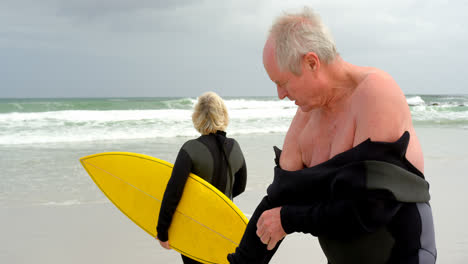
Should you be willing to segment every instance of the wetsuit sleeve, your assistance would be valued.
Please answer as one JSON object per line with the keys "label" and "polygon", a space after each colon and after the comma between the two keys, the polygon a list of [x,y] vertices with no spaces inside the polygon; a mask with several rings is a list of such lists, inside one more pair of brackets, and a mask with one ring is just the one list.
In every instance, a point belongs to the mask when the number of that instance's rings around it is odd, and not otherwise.
{"label": "wetsuit sleeve", "polygon": [[244,158],[242,167],[235,173],[235,179],[233,189],[233,198],[244,192],[246,187],[247,177],[247,171],[245,159]]}
{"label": "wetsuit sleeve", "polygon": [[171,177],[168,182],[163,198],[161,205],[157,227],[157,234],[159,240],[164,242],[168,240],[168,230],[170,226],[175,210],[181,198],[187,178],[191,171],[192,161],[190,157],[186,151],[182,148],[179,152],[174,165],[172,172]]}
{"label": "wetsuit sleeve", "polygon": [[383,199],[375,196],[371,196],[364,199],[356,200],[334,200],[326,202],[317,202],[311,205],[286,205],[281,208],[281,223],[286,233],[300,232],[309,233],[315,236],[327,236],[337,238],[347,238],[375,231],[376,229],[389,223],[392,218],[401,206],[401,203],[391,200]]}

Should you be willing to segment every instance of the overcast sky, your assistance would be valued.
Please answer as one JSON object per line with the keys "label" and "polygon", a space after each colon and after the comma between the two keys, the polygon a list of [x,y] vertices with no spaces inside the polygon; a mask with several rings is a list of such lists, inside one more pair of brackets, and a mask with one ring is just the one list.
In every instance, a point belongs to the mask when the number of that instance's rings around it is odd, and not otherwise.
{"label": "overcast sky", "polygon": [[7,0],[0,0],[0,97],[101,97],[196,96],[205,91],[212,90],[223,96],[275,96],[276,90],[263,69],[262,51],[271,22],[284,11],[296,10],[306,4],[318,12],[336,40],[338,51],[346,61],[357,65],[378,67],[390,73],[397,81],[406,94],[468,94],[467,78],[468,74],[468,29],[467,25],[468,0],[402,0],[383,1],[371,0],[310,0],[306,1],[260,0]]}

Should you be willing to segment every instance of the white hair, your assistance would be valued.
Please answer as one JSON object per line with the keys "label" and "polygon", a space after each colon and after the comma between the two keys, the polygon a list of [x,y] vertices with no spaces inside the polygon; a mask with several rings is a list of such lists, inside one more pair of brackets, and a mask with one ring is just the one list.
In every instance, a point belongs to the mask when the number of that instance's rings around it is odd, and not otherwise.
{"label": "white hair", "polygon": [[203,135],[207,135],[211,133],[216,133],[217,129],[218,130],[226,131],[225,130],[228,125],[229,121],[229,117],[227,109],[222,98],[213,92],[207,92],[198,97],[198,101],[194,107],[194,111],[192,115],[192,120],[195,128]]}
{"label": "white hair", "polygon": [[275,40],[276,52],[276,59],[278,66],[281,71],[288,70],[297,75],[301,75],[301,60],[303,56],[309,52],[315,52],[323,64],[331,63],[336,57],[337,53],[334,40],[326,27],[321,21],[320,17],[309,8],[304,7],[302,11],[298,13],[286,13],[276,19],[270,31],[270,35]]}

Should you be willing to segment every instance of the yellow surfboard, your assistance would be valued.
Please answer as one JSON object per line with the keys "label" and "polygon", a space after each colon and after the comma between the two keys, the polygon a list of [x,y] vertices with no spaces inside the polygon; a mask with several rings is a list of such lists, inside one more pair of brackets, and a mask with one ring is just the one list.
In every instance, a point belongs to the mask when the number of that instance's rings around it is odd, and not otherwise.
{"label": "yellow surfboard", "polygon": [[[180,202],[174,215],[169,232],[169,240],[171,247],[184,255],[203,263],[228,263],[226,258],[228,254],[234,252],[242,237],[248,221],[244,215],[232,201],[210,184],[194,174],[190,174],[188,179]],[[163,195],[172,171],[173,164],[146,155],[124,152],[108,152],[87,156],[80,159],[83,166],[97,185],[110,200],[129,218],[154,238],[157,234],[156,227]]]}

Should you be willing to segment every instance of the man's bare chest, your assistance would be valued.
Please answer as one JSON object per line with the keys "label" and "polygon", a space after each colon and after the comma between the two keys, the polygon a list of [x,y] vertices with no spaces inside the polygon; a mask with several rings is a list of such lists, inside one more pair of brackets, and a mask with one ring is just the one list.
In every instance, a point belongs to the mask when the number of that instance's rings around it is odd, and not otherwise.
{"label": "man's bare chest", "polygon": [[352,148],[354,139],[355,125],[353,118],[338,117],[335,119],[326,121],[322,120],[311,120],[304,128],[301,132],[298,138],[298,146],[299,144],[303,163],[307,167],[311,167],[328,160],[336,155]]}

